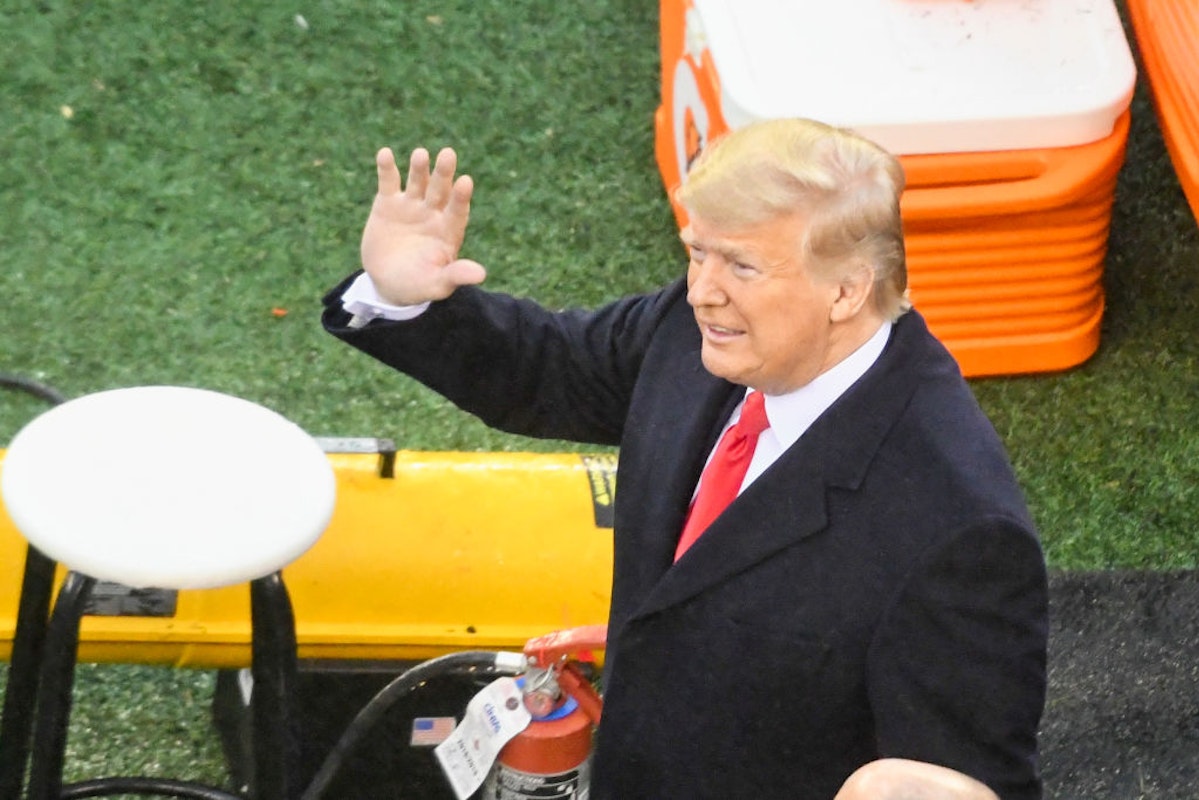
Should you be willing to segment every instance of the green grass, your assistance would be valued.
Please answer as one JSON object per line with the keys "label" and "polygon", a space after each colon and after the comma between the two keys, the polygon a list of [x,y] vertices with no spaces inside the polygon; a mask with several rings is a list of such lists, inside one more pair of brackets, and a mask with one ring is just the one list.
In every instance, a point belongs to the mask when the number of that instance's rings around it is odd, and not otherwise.
{"label": "green grass", "polygon": [[[81,3],[0,1],[0,28],[14,34],[0,53],[0,298],[0,369],[40,379],[73,396],[117,386],[172,382],[226,391],[273,407],[315,434],[388,436],[414,449],[560,449],[563,442],[531,442],[493,433],[424,390],[332,341],[316,324],[321,293],[356,265],[358,236],[373,189],[373,152],[380,146],[455,145],[478,186],[467,254],[489,265],[492,287],[533,295],[552,305],[588,305],[660,284],[683,268],[673,224],[652,157],[652,118],[659,87],[655,4],[620,0],[565,5],[548,0],[411,0],[404,2]],[[1128,162],[1118,187],[1106,274],[1108,302],[1100,352],[1083,366],[1062,374],[981,380],[972,385],[1008,445],[1055,567],[1193,567],[1199,564],[1199,323],[1199,234],[1168,163],[1143,84],[1135,101]],[[114,763],[121,726],[149,731],[154,742],[179,741],[163,770],[220,772],[210,739],[194,734],[204,717],[209,676],[139,668],[105,668],[85,671],[79,691],[112,703],[81,702],[76,734]],[[29,397],[0,392],[0,444],[44,406]]]}
{"label": "green grass", "polygon": [[1080,367],[1060,374],[973,381],[975,392],[1005,440],[1043,535],[1050,563],[1063,568],[1143,568],[1196,567],[1199,557],[1199,363],[1199,233],[1168,160],[1144,85],[1138,87],[1127,159],[1117,188],[1105,275],[1107,306],[1098,354]]}
{"label": "green grass", "polygon": [[[378,146],[455,145],[480,186],[468,250],[489,264],[495,287],[530,292],[552,303],[587,303],[662,282],[678,268],[678,252],[652,158],[651,114],[657,84],[654,11],[635,4],[588,4],[565,15],[555,2],[492,2],[319,4],[305,10],[307,30],[296,24],[294,4],[257,2],[215,11],[207,4],[65,4],[54,12],[7,11],[0,25],[25,32],[25,44],[0,54],[5,152],[0,183],[9,212],[0,223],[3,369],[39,376],[71,395],[122,385],[157,382],[199,385],[262,401],[314,432],[394,436],[407,447],[490,448],[523,446],[493,435],[325,337],[315,323],[322,292],[357,264],[357,240],[373,188],[373,155]],[[7,441],[29,414],[27,406],[0,414],[0,441]]]}
{"label": "green grass", "polygon": [[68,780],[93,778],[108,775],[143,775],[167,778],[185,777],[217,786],[225,785],[227,776],[220,744],[211,724],[210,710],[215,678],[212,672],[128,665],[81,665],[77,677],[72,724],[67,753]]}

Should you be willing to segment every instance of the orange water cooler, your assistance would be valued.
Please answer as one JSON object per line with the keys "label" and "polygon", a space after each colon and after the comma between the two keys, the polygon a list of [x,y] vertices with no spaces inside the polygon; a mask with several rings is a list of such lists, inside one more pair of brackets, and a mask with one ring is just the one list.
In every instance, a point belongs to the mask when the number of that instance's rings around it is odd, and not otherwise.
{"label": "orange water cooler", "polygon": [[1127,6],[1153,96],[1161,130],[1173,164],[1193,214],[1199,222],[1199,4],[1191,0],[1128,0]]}
{"label": "orange water cooler", "polygon": [[[800,116],[855,129],[900,156],[909,178],[902,203],[913,301],[969,376],[1043,372],[1077,366],[1096,351],[1104,302],[1102,276],[1117,174],[1122,164],[1136,70],[1113,0],[837,0],[782,0],[748,3],[738,0],[661,0],[662,103],[656,115],[656,157],[665,185],[671,193],[700,149],[715,136],[756,119]],[[681,225],[685,214],[674,206]]]}

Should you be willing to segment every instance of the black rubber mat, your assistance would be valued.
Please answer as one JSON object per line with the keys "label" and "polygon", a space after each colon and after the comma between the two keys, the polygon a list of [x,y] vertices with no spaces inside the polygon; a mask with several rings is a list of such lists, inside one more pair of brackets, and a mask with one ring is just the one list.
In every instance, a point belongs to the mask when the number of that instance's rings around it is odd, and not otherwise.
{"label": "black rubber mat", "polygon": [[1191,800],[1199,797],[1199,572],[1129,572],[1057,573],[1051,576],[1050,688],[1042,730],[1042,759],[1047,798],[1062,800],[1136,799]]}

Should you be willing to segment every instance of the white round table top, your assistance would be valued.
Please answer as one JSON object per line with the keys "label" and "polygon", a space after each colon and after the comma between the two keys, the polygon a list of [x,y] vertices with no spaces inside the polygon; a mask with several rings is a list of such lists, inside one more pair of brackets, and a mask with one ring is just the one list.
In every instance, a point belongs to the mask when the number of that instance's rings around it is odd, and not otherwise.
{"label": "white round table top", "polygon": [[14,437],[0,466],[0,490],[10,517],[29,542],[54,560],[89,576],[130,586],[184,589],[223,586],[267,576],[297,558],[321,536],[334,510],[335,484],[331,466],[314,438],[281,415],[251,402],[208,390],[168,386],[146,386],[98,392],[56,406],[31,421]]}

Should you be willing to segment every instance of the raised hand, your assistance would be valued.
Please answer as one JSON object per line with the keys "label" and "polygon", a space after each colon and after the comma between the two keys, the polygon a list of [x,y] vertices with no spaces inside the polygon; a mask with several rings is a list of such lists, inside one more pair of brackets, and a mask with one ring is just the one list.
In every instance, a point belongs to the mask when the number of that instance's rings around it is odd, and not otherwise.
{"label": "raised hand", "polygon": [[451,148],[440,150],[432,171],[428,150],[416,148],[410,157],[406,187],[401,185],[401,177],[392,151],[385,147],[377,153],[378,190],[364,230],[361,247],[362,264],[383,301],[397,305],[412,305],[446,298],[460,286],[481,283],[485,277],[485,269],[476,262],[459,258],[458,253],[464,239],[473,187],[471,178],[465,175],[455,178],[457,156]]}

